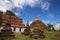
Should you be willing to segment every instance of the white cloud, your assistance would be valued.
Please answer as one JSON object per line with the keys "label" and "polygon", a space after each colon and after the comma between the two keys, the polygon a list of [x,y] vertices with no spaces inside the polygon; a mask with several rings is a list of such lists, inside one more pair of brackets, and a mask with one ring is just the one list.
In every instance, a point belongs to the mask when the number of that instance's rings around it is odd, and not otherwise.
{"label": "white cloud", "polygon": [[10,10],[14,7],[12,3],[8,0],[0,0],[0,10],[3,11]]}
{"label": "white cloud", "polygon": [[52,18],[54,18],[54,14],[49,13],[48,16]]}
{"label": "white cloud", "polygon": [[50,5],[50,3],[45,1],[46,2],[41,2],[41,8],[44,10],[48,10]]}
{"label": "white cloud", "polygon": [[55,18],[55,15],[52,13],[48,11],[47,12],[47,17],[51,18]]}
{"label": "white cloud", "polygon": [[58,23],[54,26],[55,30],[60,30],[60,23]]}
{"label": "white cloud", "polygon": [[50,20],[43,20],[41,21],[47,25],[49,22],[50,24]]}
{"label": "white cloud", "polygon": [[29,21],[29,25],[34,21],[32,20],[33,21]]}
{"label": "white cloud", "polygon": [[16,7],[22,9],[27,6],[33,7],[39,5],[40,5],[41,9],[46,10],[50,9],[49,8],[50,3],[44,0],[0,0],[0,10],[5,12],[7,10],[11,10],[15,8]]}
{"label": "white cloud", "polygon": [[0,6],[0,10],[4,12],[6,12],[6,9],[5,8]]}
{"label": "white cloud", "polygon": [[23,7],[25,4],[25,0],[11,0],[14,6],[16,7],[23,8]]}
{"label": "white cloud", "polygon": [[26,0],[26,5],[30,5],[28,6],[33,7],[37,5],[39,1],[40,0]]}
{"label": "white cloud", "polygon": [[19,15],[20,17],[20,14],[16,12],[14,13],[18,16]]}

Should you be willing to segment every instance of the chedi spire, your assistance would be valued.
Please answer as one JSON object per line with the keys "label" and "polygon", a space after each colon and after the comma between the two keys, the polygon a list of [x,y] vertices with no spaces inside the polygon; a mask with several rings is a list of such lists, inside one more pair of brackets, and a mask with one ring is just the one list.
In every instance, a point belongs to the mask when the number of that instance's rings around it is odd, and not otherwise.
{"label": "chedi spire", "polygon": [[36,16],[35,20],[39,20],[38,16],[37,18]]}

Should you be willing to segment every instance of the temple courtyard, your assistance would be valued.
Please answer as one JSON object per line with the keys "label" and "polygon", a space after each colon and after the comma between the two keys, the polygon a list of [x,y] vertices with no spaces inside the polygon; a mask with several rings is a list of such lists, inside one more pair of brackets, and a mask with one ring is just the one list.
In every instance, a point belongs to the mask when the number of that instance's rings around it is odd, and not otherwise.
{"label": "temple courtyard", "polygon": [[16,33],[15,38],[4,38],[1,40],[60,40],[60,36],[58,36],[56,35],[60,33],[60,32],[52,31],[48,32],[46,32],[45,35],[46,37],[43,39],[37,39],[31,38],[30,36],[26,36],[19,34],[21,33]]}

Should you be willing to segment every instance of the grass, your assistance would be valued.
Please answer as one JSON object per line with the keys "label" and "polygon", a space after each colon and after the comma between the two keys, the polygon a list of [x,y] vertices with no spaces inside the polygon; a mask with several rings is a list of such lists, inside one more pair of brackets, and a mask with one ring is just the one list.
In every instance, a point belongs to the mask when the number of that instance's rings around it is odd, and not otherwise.
{"label": "grass", "polygon": [[34,40],[28,36],[20,35],[22,34],[17,34],[15,39],[13,40]]}
{"label": "grass", "polygon": [[60,38],[59,38],[55,36],[58,32],[54,31],[49,31],[51,32],[46,32],[45,35],[46,35],[45,39],[42,40],[60,40]]}
{"label": "grass", "polygon": [[28,36],[25,36],[20,34],[16,34],[15,38],[5,38],[5,40],[34,40],[34,39]]}
{"label": "grass", "polygon": [[[37,39],[40,40],[60,40],[60,38],[59,38],[55,36],[58,32],[52,31],[48,32],[46,32],[45,35],[46,37],[43,39]],[[9,38],[11,39],[7,38],[6,40],[36,40],[32,38],[31,37],[22,35],[20,34],[16,34],[15,38]]]}

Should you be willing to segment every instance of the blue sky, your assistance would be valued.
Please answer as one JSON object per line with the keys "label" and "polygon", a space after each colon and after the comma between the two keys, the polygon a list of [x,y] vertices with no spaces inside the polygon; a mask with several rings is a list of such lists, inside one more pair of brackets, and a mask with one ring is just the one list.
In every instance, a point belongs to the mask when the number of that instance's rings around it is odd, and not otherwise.
{"label": "blue sky", "polygon": [[[52,24],[56,24],[57,23],[60,22],[60,0],[14,0],[12,1],[12,0],[5,0],[4,2],[3,0],[0,0],[0,9],[1,11],[5,12],[6,10],[12,10],[17,16],[19,16],[20,18],[23,18],[23,23],[26,23],[28,19],[30,24],[36,17],[37,16],[40,20],[43,21],[45,24],[52,23]],[[3,3],[3,4],[2,3]],[[2,4],[2,5],[1,4]],[[4,9],[4,10],[3,9]]]}

